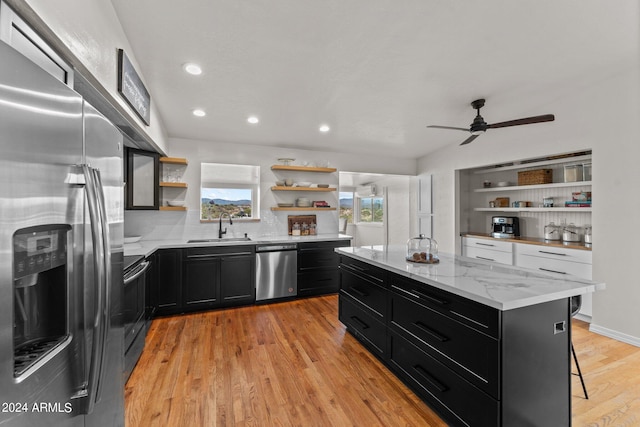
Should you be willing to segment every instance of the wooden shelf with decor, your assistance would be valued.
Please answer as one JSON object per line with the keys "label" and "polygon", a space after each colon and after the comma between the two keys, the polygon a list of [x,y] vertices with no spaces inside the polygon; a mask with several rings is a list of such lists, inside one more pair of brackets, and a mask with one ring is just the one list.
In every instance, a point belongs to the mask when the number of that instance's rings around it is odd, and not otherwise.
{"label": "wooden shelf with decor", "polygon": [[312,187],[302,187],[276,186],[272,186],[271,189],[273,191],[299,191],[322,192],[329,192],[338,190],[334,187],[335,188],[326,187],[328,188]]}
{"label": "wooden shelf with decor", "polygon": [[164,187],[181,188],[186,188],[188,187],[187,183],[181,182],[161,182],[159,183],[160,187]]}
{"label": "wooden shelf with decor", "polygon": [[[162,168],[161,176],[164,180],[158,184],[161,189],[161,205],[158,210],[165,211],[185,211],[188,209],[184,206],[170,206],[170,201],[175,200],[184,200],[184,192],[188,187],[187,182],[175,182],[181,179],[183,172],[183,168],[187,166],[188,162],[186,158],[168,157],[160,157],[159,161]],[[171,196],[178,196],[175,199]]]}
{"label": "wooden shelf with decor", "polygon": [[334,207],[325,208],[311,207],[271,207],[272,212],[273,211],[334,211],[337,209]]}
{"label": "wooden shelf with decor", "polygon": [[273,165],[270,170],[279,171],[292,171],[305,172],[328,173],[332,173],[337,171],[337,168],[319,167],[300,166],[284,165]]}
{"label": "wooden shelf with decor", "polygon": [[188,165],[188,163],[187,159],[183,158],[167,157],[160,157],[159,159],[160,163],[172,164],[181,165]]}

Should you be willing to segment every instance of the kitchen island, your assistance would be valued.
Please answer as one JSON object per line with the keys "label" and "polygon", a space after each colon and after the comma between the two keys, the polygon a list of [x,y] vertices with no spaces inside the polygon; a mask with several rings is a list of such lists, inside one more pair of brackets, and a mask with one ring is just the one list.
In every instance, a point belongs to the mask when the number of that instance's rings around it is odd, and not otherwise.
{"label": "kitchen island", "polygon": [[339,316],[350,332],[447,421],[453,425],[490,426],[571,426],[571,306],[571,297],[604,289],[604,284],[565,275],[549,275],[523,268],[497,265],[455,255],[441,254],[439,264],[422,264],[405,261],[405,246],[339,247],[341,282]]}

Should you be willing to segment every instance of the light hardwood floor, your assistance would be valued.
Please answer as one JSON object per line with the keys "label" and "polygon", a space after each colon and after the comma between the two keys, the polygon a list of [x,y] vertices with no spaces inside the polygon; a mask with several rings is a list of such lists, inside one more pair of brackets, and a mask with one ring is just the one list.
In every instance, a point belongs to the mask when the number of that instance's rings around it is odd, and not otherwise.
{"label": "light hardwood floor", "polygon": [[[283,303],[238,308],[155,319],[148,335],[145,350],[126,387],[126,427],[237,426],[443,426],[447,425],[351,336],[337,318],[337,295]],[[584,400],[578,377],[573,378],[573,426],[640,426],[640,349],[588,332],[586,323],[574,320],[573,339],[591,399]]]}

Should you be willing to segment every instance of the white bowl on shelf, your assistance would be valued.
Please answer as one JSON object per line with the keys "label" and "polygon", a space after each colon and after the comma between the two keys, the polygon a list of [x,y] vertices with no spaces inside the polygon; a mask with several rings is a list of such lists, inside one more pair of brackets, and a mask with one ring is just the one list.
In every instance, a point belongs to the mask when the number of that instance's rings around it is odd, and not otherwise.
{"label": "white bowl on shelf", "polygon": [[295,185],[298,187],[309,187],[311,186],[311,182],[301,181],[303,182],[297,182]]}
{"label": "white bowl on shelf", "polygon": [[177,200],[173,200],[171,201],[167,201],[168,206],[173,207],[183,207],[185,203],[184,201]]}
{"label": "white bowl on shelf", "polygon": [[497,187],[506,187],[510,185],[511,184],[507,181],[501,181],[496,184]]}
{"label": "white bowl on shelf", "polygon": [[127,244],[136,243],[141,240],[141,236],[125,236],[124,239],[124,243]]}

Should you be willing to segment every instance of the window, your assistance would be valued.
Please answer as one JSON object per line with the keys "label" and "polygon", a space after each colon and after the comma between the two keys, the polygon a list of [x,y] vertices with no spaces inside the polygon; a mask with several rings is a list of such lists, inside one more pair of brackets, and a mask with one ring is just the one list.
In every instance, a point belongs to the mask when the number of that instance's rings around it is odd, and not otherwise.
{"label": "window", "polygon": [[210,163],[201,163],[201,207],[200,220],[211,220],[219,218],[224,212],[236,218],[259,219],[259,186],[260,166]]}
{"label": "window", "polygon": [[358,200],[358,222],[369,223],[383,223],[383,213],[384,201],[383,197],[360,197]]}
{"label": "window", "polygon": [[339,198],[340,212],[339,217],[346,219],[347,223],[353,223],[354,221],[353,215],[354,209],[353,210],[354,204],[354,197],[353,192],[339,192]]}

